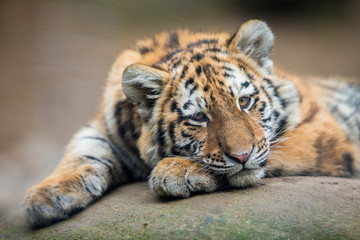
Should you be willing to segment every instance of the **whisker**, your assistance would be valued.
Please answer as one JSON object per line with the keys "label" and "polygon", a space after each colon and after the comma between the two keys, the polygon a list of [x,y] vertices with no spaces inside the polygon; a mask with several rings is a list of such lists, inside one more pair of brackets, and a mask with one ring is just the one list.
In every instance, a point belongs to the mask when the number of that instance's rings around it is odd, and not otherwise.
{"label": "whisker", "polygon": [[286,124],[280,128],[281,129],[273,133],[268,138],[271,140],[279,136],[280,135],[285,132],[290,124],[288,123]]}

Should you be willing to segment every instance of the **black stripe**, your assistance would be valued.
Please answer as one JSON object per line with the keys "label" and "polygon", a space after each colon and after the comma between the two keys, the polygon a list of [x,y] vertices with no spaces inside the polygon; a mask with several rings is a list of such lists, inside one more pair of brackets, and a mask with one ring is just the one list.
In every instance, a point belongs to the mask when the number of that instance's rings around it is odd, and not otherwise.
{"label": "black stripe", "polygon": [[263,151],[258,157],[257,155],[257,159],[259,159],[265,155],[268,151],[267,149],[266,151]]}
{"label": "black stripe", "polygon": [[185,150],[186,152],[190,152],[191,147],[193,144],[195,140],[192,140],[191,142],[183,146],[180,146],[179,149],[181,150]]}
{"label": "black stripe", "polygon": [[[118,162],[122,165],[122,169],[132,174],[129,174],[130,177],[131,175],[132,179],[143,179],[143,176],[147,174],[146,171],[150,171],[147,166],[142,163],[131,161],[134,157],[132,157],[125,151],[119,147],[115,145],[113,145],[116,153],[117,158],[116,158]],[[104,123],[106,131],[108,137],[110,142],[113,142],[113,136],[110,131],[108,124],[104,116]],[[142,159],[138,156],[135,156],[139,158],[136,158],[140,160]],[[123,142],[121,138],[120,136],[120,140]]]}
{"label": "black stripe", "polygon": [[273,90],[273,95],[279,99],[281,107],[286,109],[287,103],[284,99],[283,100],[280,96],[278,89],[278,87],[274,86],[271,80],[266,78],[264,80]]}
{"label": "black stripe", "polygon": [[269,121],[271,121],[272,117],[271,114],[269,117],[265,119],[261,119],[263,123],[265,123]]}
{"label": "black stripe", "polygon": [[200,75],[202,71],[201,66],[199,66],[196,68],[196,72],[197,76],[201,76]]}
{"label": "black stripe", "polygon": [[307,111],[307,116],[305,118],[298,126],[301,126],[303,124],[308,123],[312,121],[313,121],[314,117],[315,117],[319,110],[319,107],[316,105],[318,104],[312,103],[308,112]]}
{"label": "black stripe", "polygon": [[[272,126],[267,125],[264,123],[260,123],[260,126],[265,129],[272,130]],[[272,138],[272,140],[277,138],[277,136],[275,133],[276,137]]]}
{"label": "black stripe", "polygon": [[242,88],[247,88],[250,84],[247,80],[245,83],[244,81],[241,85]]}
{"label": "black stripe", "polygon": [[172,154],[178,156],[182,155],[181,154],[179,150],[176,146],[172,146],[171,151]]}
{"label": "black stripe", "polygon": [[177,50],[176,50],[167,54],[166,56],[160,59],[161,60],[156,63],[159,64],[160,64],[165,62],[173,58],[176,54],[181,52],[185,50],[183,49],[179,49]]}
{"label": "black stripe", "polygon": [[[194,143],[193,145],[192,143],[191,153],[190,153],[192,157],[194,155],[198,148],[199,143],[198,145],[198,143]],[[201,144],[200,147],[201,149]]]}
{"label": "black stripe", "polygon": [[229,46],[235,37],[237,33],[237,30],[226,42],[227,48]]}
{"label": "black stripe", "polygon": [[353,165],[354,163],[354,159],[350,153],[347,153],[343,154],[344,165],[346,169],[350,174],[351,175],[355,174],[354,173]]}
{"label": "black stripe", "polygon": [[168,128],[170,138],[171,138],[172,143],[175,143],[175,126],[174,122],[171,122],[169,125],[169,130]]}
{"label": "black stripe", "polygon": [[90,194],[93,199],[99,197],[97,195],[93,194],[93,193],[88,187],[83,176],[81,174],[80,177],[82,181],[86,191]]}
{"label": "black stripe", "polygon": [[152,49],[147,48],[149,47],[140,47],[139,50],[139,52],[143,55],[151,51]]}
{"label": "black stripe", "polygon": [[229,90],[231,97],[234,97],[234,93],[233,92],[232,87],[230,87]]}
{"label": "black stripe", "polygon": [[169,40],[167,46],[169,48],[175,48],[179,46],[179,41],[177,31],[176,33],[175,31],[171,33],[169,37]]}
{"label": "black stripe", "polygon": [[158,121],[157,138],[159,146],[163,146],[165,142],[164,133],[163,129],[162,129],[164,122],[164,121],[165,120],[161,119]]}
{"label": "black stripe", "polygon": [[220,62],[220,59],[216,56],[211,56],[211,59],[215,60],[216,62]]}
{"label": "black stripe", "polygon": [[165,133],[163,129],[164,120],[162,119],[161,119],[158,121],[157,128],[158,126],[156,138],[158,143],[158,153],[159,157],[163,157],[166,154],[164,150],[165,142]]}
{"label": "black stripe", "polygon": [[190,97],[194,92],[195,91],[196,91],[198,87],[197,85],[194,85],[192,89],[191,88],[189,95],[190,93]]}
{"label": "black stripe", "polygon": [[265,167],[267,164],[268,159],[266,156],[265,160],[261,161],[259,164],[260,167]]}
{"label": "black stripe", "polygon": [[231,72],[235,71],[231,68],[225,66],[222,68],[226,70],[227,71]]}
{"label": "black stripe", "polygon": [[[87,139],[100,141],[107,144],[109,148],[110,148],[113,155],[115,156],[116,160],[121,161],[119,158],[120,157],[119,154],[119,148],[118,148],[110,142],[110,140],[105,139],[107,138],[98,137],[89,136],[81,138],[83,139]],[[112,162],[112,160],[108,160],[111,162]],[[110,134],[109,137],[111,137]],[[126,168],[126,166],[123,167]],[[123,163],[122,161],[121,163]],[[107,129],[107,126],[106,127]]]}
{"label": "black stripe", "polygon": [[[189,189],[195,189],[191,182],[189,178],[186,178],[185,182],[184,180],[185,185],[189,192],[193,192]],[[186,169],[185,173],[184,174],[184,179],[187,175],[188,177],[188,171],[191,169]]]}
{"label": "black stripe", "polygon": [[182,60],[181,58],[179,59],[178,59],[174,62],[172,63],[172,67],[170,68],[175,68],[179,66],[181,64]]}
{"label": "black stripe", "polygon": [[287,117],[283,117],[278,123],[278,126],[276,130],[275,131],[275,136],[272,140],[276,139],[283,135],[285,133],[287,122]]}
{"label": "black stripe", "polygon": [[185,133],[184,131],[181,131],[181,136],[185,138],[188,138],[193,136],[193,135]]}
{"label": "black stripe", "polygon": [[182,115],[179,115],[176,122],[178,123],[176,124],[180,124],[183,120],[188,119],[186,118],[181,114]]}
{"label": "black stripe", "polygon": [[283,172],[284,171],[280,168],[276,168],[278,169],[275,169],[268,171],[268,175],[266,176],[273,177],[278,177],[282,176]]}
{"label": "black stripe", "polygon": [[97,137],[88,136],[86,137],[81,138],[84,139],[89,139],[96,140],[106,143],[108,145],[112,152],[115,157],[117,156],[116,154],[116,150],[115,150],[113,145],[107,140],[105,138]]}
{"label": "black stripe", "polygon": [[112,171],[113,166],[111,162],[101,160],[101,159],[88,155],[83,155],[83,157],[85,157],[87,159],[95,161],[100,163],[104,165],[108,168],[109,171]]}
{"label": "black stripe", "polygon": [[194,84],[194,79],[193,78],[189,78],[186,82],[185,84],[185,88],[189,87],[189,86]]}
{"label": "black stripe", "polygon": [[248,78],[251,80],[249,81],[253,81],[254,80],[253,76],[252,76],[248,73],[246,73]]}
{"label": "black stripe", "polygon": [[177,105],[175,101],[174,100],[171,104],[171,108],[170,106],[171,112],[175,112],[177,108]]}
{"label": "black stripe", "polygon": [[274,109],[273,114],[275,118],[276,121],[280,115],[281,114],[277,111],[275,110]]}
{"label": "black stripe", "polygon": [[204,92],[208,92],[209,88],[210,88],[209,85],[207,85],[203,88]]}
{"label": "black stripe", "polygon": [[265,109],[267,106],[266,102],[264,101],[262,102],[262,106],[263,107],[259,108],[259,112],[261,112],[261,113],[265,111]]}
{"label": "black stripe", "polygon": [[256,97],[254,100],[254,102],[250,109],[248,110],[256,109],[257,107],[257,102],[260,100],[259,97]]}
{"label": "black stripe", "polygon": [[225,72],[223,76],[226,78],[235,78],[233,79],[237,78],[232,74],[228,74],[230,73]]}
{"label": "black stripe", "polygon": [[[122,169],[125,171],[130,172],[130,170],[124,164],[124,163],[119,160],[119,157],[115,148],[107,139],[99,137],[95,137],[89,136],[88,137],[84,137],[81,139],[87,139],[100,141],[107,144],[109,148],[110,148],[112,153],[116,159],[118,161],[122,163]],[[113,181],[114,180],[113,167],[113,160],[106,158],[102,158],[105,160],[111,163],[112,165],[109,171],[111,175]]]}
{"label": "black stripe", "polygon": [[205,52],[210,52],[221,53],[225,53],[221,51],[221,49],[214,47],[213,48],[207,49],[206,48]]}
{"label": "black stripe", "polygon": [[189,108],[190,105],[193,105],[191,101],[192,100],[188,100],[183,106],[183,110],[184,108],[185,110]]}
{"label": "black stripe", "polygon": [[199,61],[204,57],[204,55],[199,53],[195,54],[195,55],[191,57],[190,62],[193,62],[194,60]]}
{"label": "black stripe", "polygon": [[204,40],[200,40],[196,42],[188,44],[187,47],[187,48],[191,48],[195,46],[199,46],[203,44],[207,44],[216,43],[219,41],[216,39],[202,39]]}
{"label": "black stripe", "polygon": [[115,106],[115,108],[114,115],[118,117],[122,116],[121,115],[122,110],[124,102],[122,101],[118,101]]}
{"label": "black stripe", "polygon": [[254,95],[258,95],[259,94],[259,90],[254,86],[253,85],[254,91],[253,93],[249,95],[249,97],[253,97]]}
{"label": "black stripe", "polygon": [[180,79],[183,79],[188,70],[188,66],[186,64],[183,69],[181,74]]}
{"label": "black stripe", "polygon": [[159,65],[155,64],[152,64],[151,67],[156,68],[156,69],[164,71],[164,69],[162,69]]}
{"label": "black stripe", "polygon": [[272,99],[269,94],[266,90],[264,86],[261,86],[261,88],[265,94],[265,95],[269,101],[271,105],[272,102]]}

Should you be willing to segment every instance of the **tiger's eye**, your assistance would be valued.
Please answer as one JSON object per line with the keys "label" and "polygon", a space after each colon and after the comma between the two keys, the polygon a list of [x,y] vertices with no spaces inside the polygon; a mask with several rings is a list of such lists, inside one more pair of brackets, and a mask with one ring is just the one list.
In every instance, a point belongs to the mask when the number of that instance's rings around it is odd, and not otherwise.
{"label": "tiger's eye", "polygon": [[240,98],[239,99],[239,104],[240,108],[244,109],[244,108],[248,107],[251,101],[249,100],[251,100],[250,97],[242,97]]}
{"label": "tiger's eye", "polygon": [[208,118],[207,117],[204,113],[200,112],[199,112],[194,115],[192,117],[193,120],[201,122],[206,121],[207,121]]}

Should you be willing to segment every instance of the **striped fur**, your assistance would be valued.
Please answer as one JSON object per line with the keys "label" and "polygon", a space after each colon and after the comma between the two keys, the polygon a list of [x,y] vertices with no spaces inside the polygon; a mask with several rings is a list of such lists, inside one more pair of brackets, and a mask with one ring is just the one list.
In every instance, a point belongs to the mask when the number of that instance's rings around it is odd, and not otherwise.
{"label": "striped fur", "polygon": [[336,79],[323,80],[311,78],[302,79],[273,70],[272,62],[269,58],[274,38],[268,26],[261,21],[251,20],[240,27],[233,37],[225,33],[214,34],[181,30],[163,33],[137,43],[136,48],[124,51],[118,58],[110,71],[101,109],[95,119],[83,128],[74,136],[67,149],[66,154],[52,174],[40,183],[29,189],[25,201],[26,218],[31,226],[38,227],[67,218],[74,212],[85,207],[112,187],[131,182],[149,179],[150,188],[159,196],[170,197],[186,197],[201,192],[210,192],[229,187],[245,187],[257,184],[264,176],[302,175],[358,176],[360,165],[359,142],[360,120],[360,101],[359,87]]}

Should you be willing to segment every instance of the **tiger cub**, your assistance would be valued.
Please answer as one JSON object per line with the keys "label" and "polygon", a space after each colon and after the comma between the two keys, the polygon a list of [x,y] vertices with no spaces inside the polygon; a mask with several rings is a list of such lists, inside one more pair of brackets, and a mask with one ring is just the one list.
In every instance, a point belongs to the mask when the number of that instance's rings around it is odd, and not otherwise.
{"label": "tiger cub", "polygon": [[69,143],[64,157],[54,171],[44,180],[28,190],[24,204],[26,220],[33,227],[44,226],[69,217],[74,212],[84,208],[90,203],[101,196],[110,188],[124,184],[148,179],[151,190],[160,196],[185,198],[197,193],[210,192],[230,187],[247,187],[258,183],[266,176],[305,175],[353,176],[359,175],[360,163],[360,86],[353,83],[347,83],[340,79],[329,79],[301,78],[284,74],[273,70],[273,63],[269,58],[275,38],[268,26],[263,21],[251,20],[243,24],[232,37],[226,33],[215,34],[180,30],[163,33],[137,43],[135,48],[123,51],[115,62],[109,75],[101,109],[95,119],[80,130]]}

